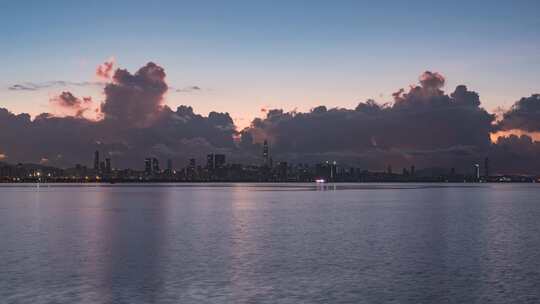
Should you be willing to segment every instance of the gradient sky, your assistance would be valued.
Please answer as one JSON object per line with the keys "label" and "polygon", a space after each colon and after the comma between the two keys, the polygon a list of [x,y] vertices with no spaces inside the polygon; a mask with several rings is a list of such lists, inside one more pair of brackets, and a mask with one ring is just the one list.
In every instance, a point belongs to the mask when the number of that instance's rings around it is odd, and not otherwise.
{"label": "gradient sky", "polygon": [[166,103],[172,106],[186,104],[205,115],[212,110],[230,112],[239,127],[247,126],[253,117],[262,115],[261,108],[276,108],[306,110],[318,105],[352,107],[370,97],[380,101],[390,101],[392,92],[417,82],[417,77],[425,70],[438,71],[447,78],[447,92],[460,83],[480,93],[484,107],[490,111],[499,106],[507,107],[520,98],[540,91],[540,1],[420,1],[380,1],[197,1],[125,1],[1,1],[0,9],[0,105],[16,113],[25,112],[33,114],[50,111],[49,98],[67,89],[81,96],[92,96],[100,102],[103,98],[98,87],[53,87],[37,91],[11,91],[7,88],[15,83],[30,82],[40,83],[53,80],[76,81],[95,81],[96,66],[113,56],[117,66],[134,72],[148,61],[154,61],[165,68],[169,85],[178,88],[197,85],[202,91],[188,93],[168,92]]}

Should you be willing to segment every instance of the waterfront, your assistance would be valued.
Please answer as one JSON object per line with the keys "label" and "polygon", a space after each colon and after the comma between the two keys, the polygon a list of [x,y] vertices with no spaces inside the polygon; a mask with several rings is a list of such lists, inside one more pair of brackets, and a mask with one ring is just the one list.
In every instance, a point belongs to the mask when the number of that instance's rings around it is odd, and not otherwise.
{"label": "waterfront", "polygon": [[237,184],[50,185],[19,184],[0,186],[0,299],[6,303],[487,303],[539,303],[540,297],[540,188],[538,184]]}

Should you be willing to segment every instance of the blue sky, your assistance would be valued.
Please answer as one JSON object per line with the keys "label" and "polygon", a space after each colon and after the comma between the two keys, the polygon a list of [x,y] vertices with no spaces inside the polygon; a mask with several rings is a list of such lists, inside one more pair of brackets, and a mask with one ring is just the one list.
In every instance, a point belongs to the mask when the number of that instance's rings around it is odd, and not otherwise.
{"label": "blue sky", "polygon": [[[168,84],[175,87],[197,85],[204,89],[196,93],[168,93],[167,103],[171,105],[187,104],[204,114],[211,110],[228,111],[244,126],[265,107],[306,110],[317,105],[352,107],[369,97],[388,102],[392,92],[416,82],[418,75],[425,70],[438,71],[447,77],[447,91],[459,83],[479,92],[485,108],[491,110],[498,106],[508,107],[517,99],[540,91],[540,1],[233,1],[110,1],[1,1],[0,6],[0,105],[16,112],[40,113],[48,110],[48,99],[66,88],[53,87],[33,92],[11,91],[7,89],[12,84],[24,82],[42,82],[54,80],[79,81],[93,81],[96,66],[111,57],[116,58],[117,66],[134,71],[151,60],[166,68]],[[99,88],[68,88],[77,94],[91,95],[98,100],[102,98]]]}

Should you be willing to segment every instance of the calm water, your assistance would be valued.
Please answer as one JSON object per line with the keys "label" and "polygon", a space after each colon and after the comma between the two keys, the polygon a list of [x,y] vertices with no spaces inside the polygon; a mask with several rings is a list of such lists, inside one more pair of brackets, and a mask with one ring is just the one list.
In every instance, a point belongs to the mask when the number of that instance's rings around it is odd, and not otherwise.
{"label": "calm water", "polygon": [[344,185],[322,188],[312,185],[275,185],[231,184],[227,185],[193,185],[35,186],[0,186],[0,303],[489,303],[540,303],[540,184],[492,185]]}

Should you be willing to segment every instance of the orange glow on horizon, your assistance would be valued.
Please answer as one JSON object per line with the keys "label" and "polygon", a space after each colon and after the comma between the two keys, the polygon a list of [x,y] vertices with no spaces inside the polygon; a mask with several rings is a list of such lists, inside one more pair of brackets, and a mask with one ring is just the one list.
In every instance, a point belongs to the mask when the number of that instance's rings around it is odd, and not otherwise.
{"label": "orange glow on horizon", "polygon": [[496,143],[498,138],[501,137],[506,137],[510,135],[514,135],[518,136],[525,135],[529,136],[535,141],[540,141],[540,132],[529,132],[518,130],[510,130],[506,131],[500,131],[493,133],[490,134],[491,142]]}

